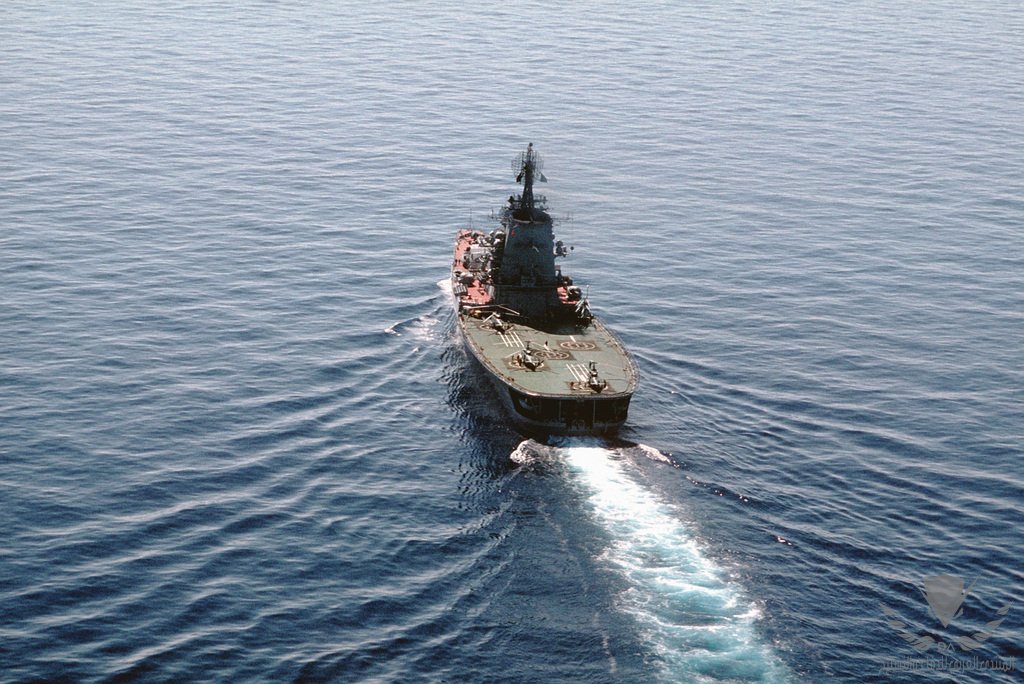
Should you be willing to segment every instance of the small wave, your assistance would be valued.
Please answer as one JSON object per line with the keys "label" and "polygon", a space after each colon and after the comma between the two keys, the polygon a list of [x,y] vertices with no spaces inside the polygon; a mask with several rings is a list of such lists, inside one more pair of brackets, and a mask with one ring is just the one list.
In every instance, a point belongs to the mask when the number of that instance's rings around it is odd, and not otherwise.
{"label": "small wave", "polygon": [[760,613],[754,603],[744,596],[742,590],[724,577],[724,571],[703,555],[693,531],[679,517],[678,512],[661,501],[632,478],[627,470],[631,451],[660,462],[674,463],[671,458],[654,448],[641,445],[623,450],[569,441],[558,447],[547,446],[528,440],[520,444],[512,454],[513,461],[525,465],[547,460],[560,460],[585,491],[592,514],[612,538],[600,559],[626,578],[628,587],[617,599],[621,610],[634,618],[645,639],[662,663],[661,677],[666,681],[784,681],[789,677],[783,665],[757,633],[754,624]]}
{"label": "small wave", "polygon": [[661,462],[675,466],[676,464],[670,456],[653,447],[639,443],[636,448],[647,458],[654,461]]}
{"label": "small wave", "polygon": [[[437,339],[441,325],[440,316],[446,306],[439,301],[436,294],[429,298],[432,302],[431,312],[410,318],[397,321],[384,329],[385,334],[399,337],[407,333],[418,340],[429,341]],[[445,294],[451,295],[451,282],[447,279],[437,281],[436,286]]]}
{"label": "small wave", "polygon": [[399,337],[407,334],[413,339],[421,341],[432,341],[438,338],[441,325],[440,321],[434,315],[426,314],[410,319],[396,322],[383,330],[387,334]]}

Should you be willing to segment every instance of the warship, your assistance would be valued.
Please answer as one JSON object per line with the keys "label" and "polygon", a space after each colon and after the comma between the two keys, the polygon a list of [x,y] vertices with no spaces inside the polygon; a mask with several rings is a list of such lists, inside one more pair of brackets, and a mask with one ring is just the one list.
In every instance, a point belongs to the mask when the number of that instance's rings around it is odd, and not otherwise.
{"label": "warship", "polygon": [[511,162],[517,183],[522,184],[522,193],[510,195],[503,208],[492,217],[499,225],[491,232],[469,229],[457,232],[451,274],[452,290],[457,311],[457,328],[467,348],[496,388],[496,392],[516,423],[529,429],[560,435],[612,434],[626,421],[630,402],[639,380],[634,361],[617,336],[594,315],[585,292],[556,263],[556,259],[567,257],[573,249],[555,238],[545,196],[533,194],[534,181],[546,182],[541,159],[531,144]]}

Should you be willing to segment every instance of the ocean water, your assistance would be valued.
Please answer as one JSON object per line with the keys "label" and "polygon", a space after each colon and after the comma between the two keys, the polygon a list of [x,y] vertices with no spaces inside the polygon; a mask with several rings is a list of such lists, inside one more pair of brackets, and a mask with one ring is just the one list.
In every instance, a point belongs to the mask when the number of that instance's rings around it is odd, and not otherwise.
{"label": "ocean water", "polygon": [[[762,1],[590,3],[584,8],[537,3],[232,3],[10,0],[0,8],[0,677],[0,681],[591,682],[1019,682],[1024,664],[1024,370],[1024,9],[1019,2]],[[557,236],[576,248],[562,267],[590,289],[591,305],[634,351],[642,381],[619,439],[537,442],[515,431],[454,336],[450,301],[442,286],[456,230],[489,226],[488,215],[515,187],[508,163],[530,141],[542,153]],[[964,581],[958,602],[929,589],[940,576]]]}

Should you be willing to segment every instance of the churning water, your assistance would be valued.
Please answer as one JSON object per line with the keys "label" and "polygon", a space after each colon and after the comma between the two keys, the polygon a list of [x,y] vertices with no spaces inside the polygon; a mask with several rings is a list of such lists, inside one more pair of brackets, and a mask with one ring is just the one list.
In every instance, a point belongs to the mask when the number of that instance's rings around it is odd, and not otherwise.
{"label": "churning water", "polygon": [[565,448],[543,447],[529,440],[518,446],[512,457],[513,462],[529,464],[539,453],[563,461],[582,487],[591,513],[608,537],[608,546],[596,561],[616,571],[625,581],[625,588],[616,599],[617,608],[636,620],[638,634],[662,663],[649,674],[668,674],[672,680],[709,681],[719,679],[747,681],[785,681],[784,671],[757,633],[753,624],[760,611],[700,550],[694,531],[684,524],[682,515],[634,480],[628,473],[629,452],[671,463],[670,458],[643,444],[631,450],[569,442],[561,444]]}

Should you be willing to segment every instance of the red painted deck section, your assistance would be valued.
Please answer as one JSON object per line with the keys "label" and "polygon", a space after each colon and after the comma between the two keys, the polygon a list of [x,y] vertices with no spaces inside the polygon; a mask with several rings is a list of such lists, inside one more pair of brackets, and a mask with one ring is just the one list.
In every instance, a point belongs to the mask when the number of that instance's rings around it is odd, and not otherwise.
{"label": "red painted deck section", "polygon": [[[475,276],[471,284],[463,284],[467,291],[458,295],[460,305],[479,306],[491,303],[491,298],[484,284]],[[457,240],[453,265],[453,270],[462,270],[466,273],[473,273],[463,266],[463,259],[467,254],[472,246],[477,243],[482,234],[475,231],[464,230],[459,233]]]}

